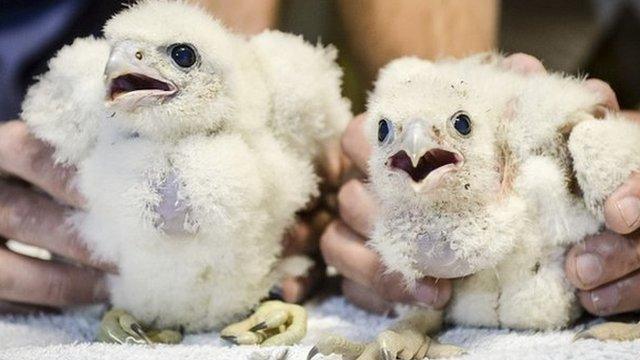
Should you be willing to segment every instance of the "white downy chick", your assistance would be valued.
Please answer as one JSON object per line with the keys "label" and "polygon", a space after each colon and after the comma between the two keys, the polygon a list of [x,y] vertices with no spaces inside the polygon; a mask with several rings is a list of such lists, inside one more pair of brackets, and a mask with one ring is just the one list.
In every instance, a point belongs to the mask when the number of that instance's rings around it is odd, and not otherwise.
{"label": "white downy chick", "polygon": [[524,329],[549,329],[567,326],[579,313],[575,292],[563,274],[564,255],[566,248],[603,228],[602,204],[605,198],[640,167],[640,125],[607,112],[601,120],[593,116],[601,99],[584,87],[583,80],[557,74],[532,74],[527,76],[503,69],[500,65],[503,57],[493,54],[484,54],[459,61],[430,62],[413,58],[398,59],[382,70],[368,105],[367,136],[374,150],[369,162],[371,187],[380,203],[379,217],[372,236],[372,246],[378,251],[389,270],[402,272],[410,288],[420,277],[455,278],[453,299],[445,312],[446,320],[456,324]]}
{"label": "white downy chick", "polygon": [[[349,102],[340,96],[341,71],[334,61],[337,54],[333,48],[313,47],[298,37],[269,30],[250,39],[234,34],[201,9],[179,1],[141,1],[107,21],[104,40],[78,40],[51,61],[51,70],[32,89],[25,101],[23,115],[36,134],[56,147],[57,160],[77,165],[80,190],[87,200],[87,211],[74,215],[73,222],[96,258],[118,264],[119,274],[109,278],[112,305],[126,310],[146,325],[157,327],[184,327],[188,332],[216,328],[244,315],[264,298],[282,274],[282,270],[304,272],[310,262],[298,261],[298,266],[284,265],[280,259],[281,239],[299,211],[319,192],[315,165],[325,143],[336,140],[350,119]],[[69,112],[78,114],[74,125],[79,131],[63,126]],[[85,43],[96,42],[92,57],[84,53]],[[95,84],[96,92],[80,88],[83,83]],[[58,110],[60,101],[65,104],[64,112]],[[68,61],[75,69],[64,66]]]}

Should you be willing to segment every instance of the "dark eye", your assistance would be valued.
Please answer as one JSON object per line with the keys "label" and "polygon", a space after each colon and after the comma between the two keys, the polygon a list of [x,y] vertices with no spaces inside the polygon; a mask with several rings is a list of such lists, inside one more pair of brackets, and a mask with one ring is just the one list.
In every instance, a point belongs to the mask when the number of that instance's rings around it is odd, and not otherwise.
{"label": "dark eye", "polygon": [[188,68],[192,66],[196,63],[197,59],[197,54],[195,50],[191,45],[187,44],[173,44],[169,49],[171,57],[175,63],[179,66],[183,68]]}
{"label": "dark eye", "polygon": [[387,143],[392,140],[393,136],[393,126],[391,122],[385,119],[383,119],[379,121],[378,126],[378,140],[381,144],[386,142]]}
{"label": "dark eye", "polygon": [[470,135],[472,128],[471,121],[468,115],[462,112],[460,112],[452,117],[452,124],[454,128],[460,135],[465,136]]}

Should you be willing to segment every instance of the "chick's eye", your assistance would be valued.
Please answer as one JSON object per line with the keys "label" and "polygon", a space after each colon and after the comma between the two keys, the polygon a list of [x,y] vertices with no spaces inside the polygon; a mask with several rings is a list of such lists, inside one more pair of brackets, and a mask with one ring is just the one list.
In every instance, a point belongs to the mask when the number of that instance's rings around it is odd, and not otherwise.
{"label": "chick's eye", "polygon": [[192,66],[196,63],[197,59],[197,55],[195,49],[191,45],[185,44],[175,44],[170,47],[170,54],[173,61],[179,66],[183,68],[188,68]]}
{"label": "chick's eye", "polygon": [[452,124],[455,130],[462,136],[466,136],[470,134],[472,128],[471,121],[468,115],[464,113],[457,113],[452,119]]}
{"label": "chick's eye", "polygon": [[379,121],[378,126],[378,140],[381,144],[383,143],[387,143],[392,140],[393,136],[393,126],[391,122],[385,119],[383,119]]}

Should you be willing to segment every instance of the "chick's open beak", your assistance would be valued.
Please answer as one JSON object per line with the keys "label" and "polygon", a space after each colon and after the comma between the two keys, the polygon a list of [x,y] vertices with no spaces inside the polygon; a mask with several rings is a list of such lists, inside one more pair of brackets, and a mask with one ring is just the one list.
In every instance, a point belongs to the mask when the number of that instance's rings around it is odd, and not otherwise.
{"label": "chick's open beak", "polygon": [[458,152],[451,149],[445,149],[434,140],[434,136],[422,120],[412,120],[405,128],[402,135],[401,144],[401,149],[389,158],[388,164],[391,169],[403,171],[412,179],[412,185],[415,191],[423,189],[432,189],[441,184],[445,174],[458,170],[463,162],[463,156]]}
{"label": "chick's open beak", "polygon": [[113,47],[105,69],[105,76],[107,84],[107,101],[111,104],[122,104],[132,106],[141,105],[150,101],[156,102],[171,96],[177,92],[177,87],[171,82],[163,78],[161,74],[154,68],[145,64],[143,60],[144,54],[134,43],[128,42],[123,42],[117,44]]}

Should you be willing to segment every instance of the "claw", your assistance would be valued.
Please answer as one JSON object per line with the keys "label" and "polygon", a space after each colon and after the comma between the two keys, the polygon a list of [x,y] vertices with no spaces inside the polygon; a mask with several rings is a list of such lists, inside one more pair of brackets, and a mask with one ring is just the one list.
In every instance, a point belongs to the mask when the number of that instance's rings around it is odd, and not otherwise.
{"label": "claw", "polygon": [[307,356],[306,360],[310,360],[314,358],[319,352],[319,349],[315,346],[313,346],[310,350]]}
{"label": "claw", "polygon": [[380,349],[380,355],[382,359],[383,360],[395,360],[395,357],[394,357],[386,346],[381,346]]}
{"label": "claw", "polygon": [[153,343],[149,338],[146,333],[138,323],[132,323],[130,329],[136,334],[144,340],[148,345],[152,345]]}
{"label": "claw", "polygon": [[288,357],[289,349],[290,348],[285,348],[285,349],[277,358],[277,360],[284,360]]}
{"label": "claw", "polygon": [[266,329],[267,328],[267,324],[264,320],[263,322],[261,322],[249,329],[250,332],[253,332]]}
{"label": "claw", "polygon": [[238,345],[237,338],[236,336],[221,335],[221,338],[232,343],[236,345]]}

